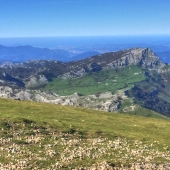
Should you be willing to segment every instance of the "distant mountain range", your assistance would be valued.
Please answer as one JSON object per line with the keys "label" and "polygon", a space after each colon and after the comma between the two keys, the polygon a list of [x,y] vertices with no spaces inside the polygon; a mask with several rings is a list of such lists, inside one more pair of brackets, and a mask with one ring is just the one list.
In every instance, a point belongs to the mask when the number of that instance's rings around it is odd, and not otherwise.
{"label": "distant mountain range", "polygon": [[28,45],[27,46],[9,47],[4,46],[0,45],[0,60],[1,64],[3,61],[21,62],[25,62],[29,60],[54,60],[67,62],[73,60],[77,60],[85,58],[91,56],[99,54],[100,53],[96,51],[80,52],[76,52],[60,49],[53,49],[33,47]]}
{"label": "distant mountain range", "polygon": [[[135,115],[140,108],[144,108],[152,110],[170,117],[170,65],[164,63],[155,55],[153,51],[148,48],[134,48],[130,49],[96,55],[78,61],[64,62],[53,60],[33,60],[21,63],[12,63],[8,62],[1,64],[0,71],[0,96],[24,100],[33,100],[53,103],[65,105],[72,105],[93,108],[93,109],[110,111],[133,112]],[[54,55],[48,49],[44,49],[45,52]],[[28,49],[32,49],[32,47],[26,46],[25,48],[29,51]]]}

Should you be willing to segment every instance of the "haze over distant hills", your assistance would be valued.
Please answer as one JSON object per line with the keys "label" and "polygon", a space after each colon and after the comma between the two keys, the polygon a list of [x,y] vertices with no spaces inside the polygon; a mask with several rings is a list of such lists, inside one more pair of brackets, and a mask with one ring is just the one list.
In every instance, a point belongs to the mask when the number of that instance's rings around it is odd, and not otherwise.
{"label": "haze over distant hills", "polygon": [[28,60],[46,59],[51,60],[49,59],[67,62],[68,61],[72,61],[85,58],[91,56],[96,55],[100,53],[112,52],[125,49],[138,47],[145,48],[149,48],[153,50],[163,62],[169,63],[169,58],[167,54],[170,50],[170,39],[168,35],[162,36],[107,36],[85,37],[64,37],[28,38],[0,38],[0,60],[8,60],[16,62],[24,62]]}
{"label": "haze over distant hills", "polygon": [[56,49],[52,50],[47,48],[42,48],[34,47],[27,45],[27,46],[9,47],[4,46],[0,45],[0,60],[3,61],[21,62],[25,62],[29,60],[52,60],[65,61],[76,60],[99,54],[99,52],[95,51],[84,52],[72,51],[60,49]]}

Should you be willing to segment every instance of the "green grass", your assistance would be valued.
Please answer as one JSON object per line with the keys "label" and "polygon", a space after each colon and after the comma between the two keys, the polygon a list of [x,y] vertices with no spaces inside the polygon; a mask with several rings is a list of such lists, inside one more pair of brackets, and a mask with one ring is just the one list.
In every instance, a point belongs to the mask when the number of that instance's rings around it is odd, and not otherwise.
{"label": "green grass", "polygon": [[[0,99],[0,105],[1,109],[0,116],[0,128],[9,129],[7,122],[9,121],[16,122],[23,122],[29,125],[31,121],[36,123],[39,126],[45,126],[47,125],[57,129],[57,131],[68,132],[72,132],[74,131],[84,135],[96,136],[99,134],[111,138],[116,136],[120,136],[133,139],[140,140],[146,139],[152,141],[157,140],[164,144],[164,143],[170,145],[170,135],[169,131],[170,121],[166,120],[156,119],[124,114],[116,113],[110,113],[99,111],[94,111],[89,109],[85,109],[81,108],[71,107],[49,104],[34,102],[22,101],[15,101],[7,99]],[[2,136],[2,130],[0,133]]]}
{"label": "green grass", "polygon": [[68,95],[72,94],[76,92],[81,94],[83,95],[87,95],[109,91],[114,92],[117,90],[125,88],[131,88],[134,83],[135,82],[139,82],[146,79],[141,69],[137,66],[132,65],[132,66],[127,67],[119,69],[115,69],[103,70],[97,73],[94,73],[88,74],[80,78],[72,79],[66,79],[66,80],[59,78],[53,79],[53,81],[48,83],[45,88],[46,90],[50,90],[55,92],[60,95]]}
{"label": "green grass", "polygon": [[[122,113],[133,115],[143,116],[145,117],[149,117],[161,119],[170,119],[165,116],[152,110],[147,109],[140,106],[141,105],[135,104],[133,103],[132,99],[125,99],[122,103],[120,107],[119,112]],[[132,106],[136,108],[133,111],[132,109],[131,105]]]}
{"label": "green grass", "polygon": [[[51,167],[58,162],[62,164],[62,169],[73,169],[78,166],[90,166],[94,163],[99,162],[106,161],[117,166],[125,165],[129,166],[134,162],[143,162],[148,155],[154,155],[153,162],[158,164],[163,163],[168,163],[170,155],[167,146],[170,146],[170,136],[169,129],[170,123],[169,119],[165,120],[154,118],[117,113],[111,113],[80,108],[56,105],[52,104],[23,101],[16,101],[8,99],[0,99],[0,130],[0,142],[5,139],[10,139],[10,141],[6,143],[0,143],[2,148],[7,149],[14,146],[20,149],[18,154],[17,149],[14,153],[10,152],[10,156],[7,156],[9,152],[0,150],[1,157],[0,158],[1,165],[5,165],[11,163],[16,164],[21,160],[25,159],[27,162],[26,169],[33,169],[36,167],[38,169],[60,169]],[[64,158],[72,155],[73,149],[75,157],[71,162],[64,162],[61,158],[64,153]],[[144,151],[140,157],[132,154],[132,150],[142,150]],[[39,141],[30,143],[27,139],[32,137],[39,138]],[[92,158],[86,157],[88,153],[95,155],[99,155],[101,156]],[[82,159],[77,155],[80,151],[86,155]],[[113,144],[118,140],[116,139],[120,139],[121,143],[117,145]],[[54,155],[48,155],[48,151],[54,151]],[[87,153],[82,152],[82,148],[86,149]],[[164,152],[166,156],[159,158]],[[95,145],[93,141],[98,141]],[[102,154],[102,150],[107,152],[103,153]]]}

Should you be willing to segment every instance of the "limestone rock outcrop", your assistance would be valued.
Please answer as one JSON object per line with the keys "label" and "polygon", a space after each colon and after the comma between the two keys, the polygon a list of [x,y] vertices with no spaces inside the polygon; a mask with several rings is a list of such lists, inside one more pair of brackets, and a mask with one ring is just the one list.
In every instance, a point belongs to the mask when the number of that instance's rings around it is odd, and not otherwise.
{"label": "limestone rock outcrop", "polygon": [[110,112],[114,112],[118,110],[122,100],[120,96],[109,92],[105,93],[101,93],[100,95],[94,95],[82,96],[76,93],[66,96],[59,96],[58,94],[48,91],[33,90],[23,89],[13,89],[9,87],[4,86],[0,86],[0,97],[9,98],[17,100],[25,100],[41,102],[57,104],[63,105],[80,107],[89,108],[96,110],[101,110]]}

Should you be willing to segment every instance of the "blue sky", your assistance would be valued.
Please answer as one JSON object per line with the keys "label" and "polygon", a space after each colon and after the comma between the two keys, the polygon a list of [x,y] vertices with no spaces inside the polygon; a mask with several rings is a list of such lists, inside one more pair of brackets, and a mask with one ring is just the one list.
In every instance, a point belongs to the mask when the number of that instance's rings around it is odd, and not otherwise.
{"label": "blue sky", "polygon": [[87,36],[110,35],[130,35],[153,34],[170,34],[170,0],[0,0],[0,37],[26,37],[59,36]]}

